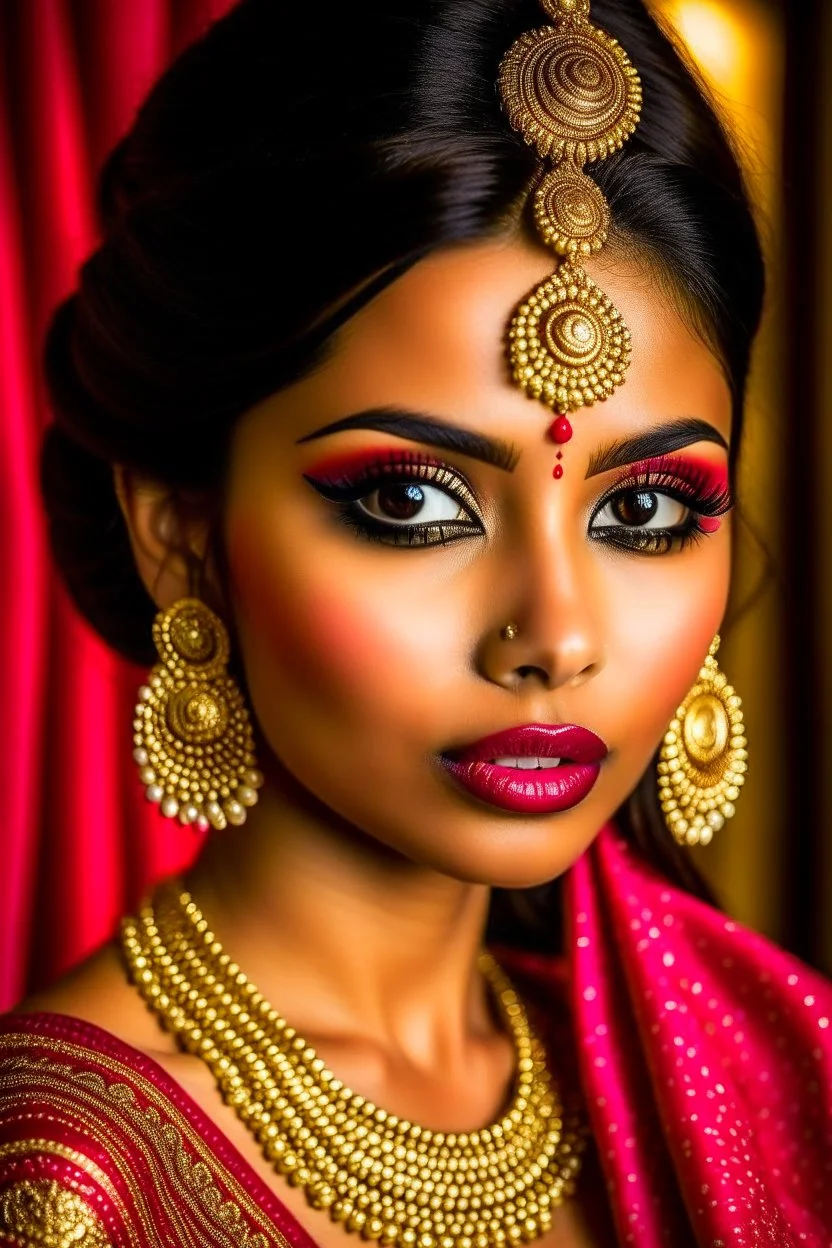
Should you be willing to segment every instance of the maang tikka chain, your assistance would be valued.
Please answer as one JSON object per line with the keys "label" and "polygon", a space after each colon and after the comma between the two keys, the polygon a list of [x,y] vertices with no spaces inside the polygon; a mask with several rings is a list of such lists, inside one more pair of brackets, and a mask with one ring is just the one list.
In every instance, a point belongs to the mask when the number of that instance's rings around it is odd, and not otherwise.
{"label": "maang tikka chain", "polygon": [[[638,124],[642,97],[640,79],[623,48],[613,37],[589,23],[589,0],[540,0],[553,24],[523,34],[506,53],[499,68],[499,90],[511,125],[554,167],[543,174],[534,195],[534,216],[541,239],[563,259],[559,269],[527,296],[515,313],[508,331],[508,351],[513,378],[521,388],[559,414],[549,431],[559,447],[569,441],[573,433],[567,414],[609,396],[623,380],[631,354],[631,336],[617,308],[584,271],[582,260],[603,245],[611,223],[608,205],[600,189],[582,170],[587,162],[603,159],[623,145]],[[562,477],[562,467],[557,463],[553,476]]]}

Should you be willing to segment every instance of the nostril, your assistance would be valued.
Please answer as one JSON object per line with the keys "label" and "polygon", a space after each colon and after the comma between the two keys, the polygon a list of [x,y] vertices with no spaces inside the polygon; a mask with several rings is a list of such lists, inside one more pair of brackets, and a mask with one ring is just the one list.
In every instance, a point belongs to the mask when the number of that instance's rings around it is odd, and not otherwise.
{"label": "nostril", "polygon": [[517,675],[520,679],[525,680],[533,676],[537,676],[546,687],[550,687],[551,679],[549,672],[543,667],[536,665],[520,665],[515,670]]}

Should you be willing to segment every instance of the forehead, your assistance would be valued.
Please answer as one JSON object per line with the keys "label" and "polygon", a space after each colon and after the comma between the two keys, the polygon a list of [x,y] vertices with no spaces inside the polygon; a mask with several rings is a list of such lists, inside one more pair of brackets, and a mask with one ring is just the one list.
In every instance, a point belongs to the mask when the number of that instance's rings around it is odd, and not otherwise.
{"label": "forehead", "polygon": [[[470,428],[506,432],[520,438],[544,434],[553,414],[538,401],[527,398],[509,377],[505,336],[512,313],[532,287],[555,270],[555,258],[538,244],[519,239],[453,247],[423,260],[383,291],[338,331],[328,360],[315,374],[275,397],[296,437],[340,416],[372,406],[400,405],[449,417]],[[726,439],[730,438],[731,395],[718,361],[686,324],[650,268],[609,249],[602,260],[589,261],[585,267],[620,310],[632,333],[633,351],[625,382],[608,400],[573,414],[575,430],[595,441],[680,416],[699,416],[712,422]]]}

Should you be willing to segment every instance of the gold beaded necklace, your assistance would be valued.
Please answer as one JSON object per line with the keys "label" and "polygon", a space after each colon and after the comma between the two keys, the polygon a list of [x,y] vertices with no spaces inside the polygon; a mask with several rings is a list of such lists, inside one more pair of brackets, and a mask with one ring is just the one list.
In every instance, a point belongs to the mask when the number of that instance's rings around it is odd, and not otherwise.
{"label": "gold beaded necklace", "polygon": [[224,1098],[255,1135],[268,1161],[294,1186],[302,1188],[311,1207],[327,1210],[332,1220],[367,1239],[398,1248],[501,1248],[537,1239],[552,1227],[552,1209],[574,1190],[587,1134],[577,1119],[567,1120],[546,1066],[543,1046],[531,1029],[524,1006],[501,967],[487,951],[480,952],[479,967],[489,980],[515,1044],[517,1073],[510,1105],[501,1117],[484,1129],[463,1133],[434,1132],[391,1114],[345,1087],[302,1038],[263,997],[221,947],[195,903],[177,880],[162,885],[137,916],[122,922],[122,944],[132,978],[147,1003],[185,1048],[209,1064]]}

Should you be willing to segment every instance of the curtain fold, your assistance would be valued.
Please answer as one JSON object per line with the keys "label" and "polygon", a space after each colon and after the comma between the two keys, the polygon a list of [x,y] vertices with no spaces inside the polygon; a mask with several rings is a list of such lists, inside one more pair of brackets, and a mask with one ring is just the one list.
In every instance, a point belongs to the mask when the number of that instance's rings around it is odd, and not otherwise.
{"label": "curtain fold", "polygon": [[36,829],[39,818],[40,729],[45,680],[47,570],[45,566],[43,526],[34,491],[34,468],[39,417],[34,393],[36,385],[29,343],[30,302],[25,278],[20,204],[16,193],[6,74],[0,76],[0,410],[0,545],[3,583],[8,587],[0,617],[0,683],[4,713],[0,715],[0,756],[6,761],[2,898],[0,906],[0,1003],[9,1004],[23,991],[25,935],[29,930],[33,908],[36,861]]}
{"label": "curtain fold", "polygon": [[[162,818],[144,800],[132,760],[132,709],[136,689],[147,674],[112,655],[78,616],[49,562],[37,485],[38,448],[42,431],[51,419],[41,373],[42,340],[54,308],[74,289],[79,266],[96,245],[95,188],[99,168],[157,77],[180,52],[228,10],[235,0],[0,0],[0,588],[0,759],[3,765],[0,891],[0,1011],[59,974],[99,944],[152,881],[187,864],[199,844],[190,831]],[[822,849],[830,803],[820,706],[832,672],[823,635],[820,590],[766,607],[737,639],[728,669],[746,698],[755,769],[731,839],[714,846],[712,876],[730,911],[814,963],[820,960],[820,934],[808,931],[816,913],[826,914],[817,880],[832,880],[832,851]],[[813,407],[791,407],[781,426],[765,418],[754,438],[775,448],[755,474],[754,506],[778,531],[790,511],[792,587],[798,591],[807,565],[820,583],[828,558],[821,522],[813,555],[807,559],[807,508],[818,510],[817,478],[807,490],[792,433],[787,444],[796,471],[786,492],[766,463],[781,454],[782,430],[811,426],[808,457],[825,426],[818,380]],[[763,14],[785,16],[786,43],[794,48],[784,150],[793,154],[785,187],[796,212],[805,198],[812,162],[825,151],[801,93],[817,70],[798,56],[802,8],[776,0],[731,2],[717,7],[737,32],[760,32]],[[805,335],[821,333],[805,290],[807,268],[795,267],[786,312],[779,312],[775,273],[774,332],[763,340],[763,369],[756,384],[770,406],[788,407],[798,390],[781,384],[772,345],[792,342],[789,378],[802,376]],[[649,0],[672,23],[706,12],[701,6]],[[745,56],[768,95],[778,89],[769,61],[761,62],[748,43]],[[784,656],[769,641],[790,617],[795,643]],[[805,724],[814,725],[819,739],[809,768]],[[781,818],[777,784],[787,784],[790,799]],[[794,835],[809,817],[818,830],[808,839]],[[832,924],[826,923],[826,967],[832,956]],[[806,253],[811,258],[820,251],[814,232]],[[815,607],[806,621],[794,602]]]}
{"label": "curtain fold", "polygon": [[164,820],[145,803],[132,760],[132,705],[144,673],[114,656],[79,617],[49,563],[37,484],[38,447],[50,415],[41,373],[42,338],[56,305],[74,289],[79,267],[98,241],[94,187],[103,158],[128,127],[142,98],[172,58],[230,7],[230,0],[9,0],[0,7],[0,565],[6,594],[0,614],[0,755],[6,766],[2,876],[0,880],[0,1010],[82,958],[113,931],[118,917],[156,877],[184,866],[198,845],[190,832]]}

